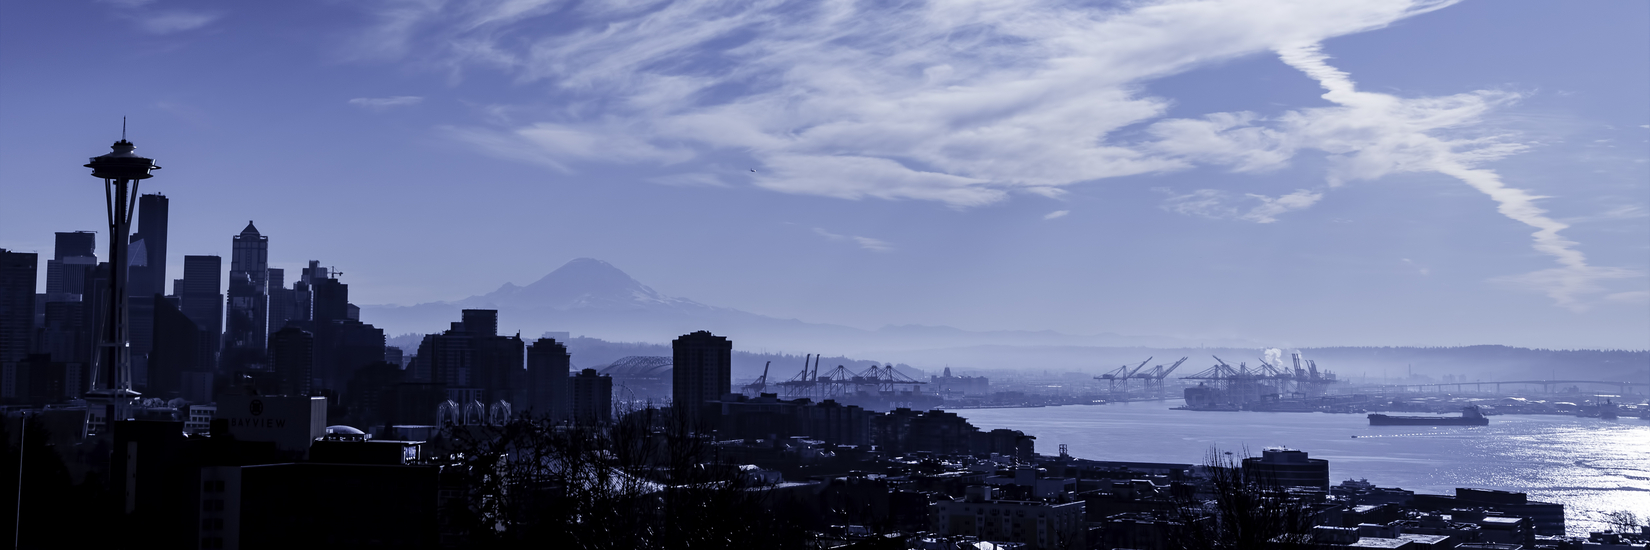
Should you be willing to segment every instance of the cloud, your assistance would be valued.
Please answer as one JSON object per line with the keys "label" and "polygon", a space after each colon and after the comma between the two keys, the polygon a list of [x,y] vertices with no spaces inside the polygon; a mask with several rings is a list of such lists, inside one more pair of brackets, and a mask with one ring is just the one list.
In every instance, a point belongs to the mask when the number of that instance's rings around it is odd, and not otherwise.
{"label": "cloud", "polygon": [[728,184],[716,175],[707,173],[681,173],[647,178],[647,181],[664,185],[691,187],[697,186],[702,187],[728,187]]}
{"label": "cloud", "polygon": [[878,239],[867,237],[835,234],[821,228],[813,228],[814,233],[833,241],[841,241],[852,242],[864,249],[879,252],[888,252],[893,250],[892,244]]}
{"label": "cloud", "polygon": [[1299,190],[1276,198],[1255,194],[1243,194],[1240,198],[1226,191],[1211,189],[1200,189],[1184,194],[1177,194],[1165,189],[1157,189],[1170,195],[1159,207],[1179,214],[1226,220],[1240,220],[1258,223],[1275,223],[1280,214],[1310,207],[1322,198],[1322,192],[1307,190]]}
{"label": "cloud", "polygon": [[423,101],[422,96],[393,96],[389,97],[371,98],[366,97],[354,98],[348,101],[349,104],[376,110],[380,110],[390,108],[417,105]]}
{"label": "cloud", "polygon": [[1643,206],[1632,204],[1618,206],[1597,214],[1567,218],[1563,219],[1564,223],[1573,224],[1646,218],[1650,216],[1650,211]]}
{"label": "cloud", "polygon": [[1043,216],[1043,220],[1051,220],[1063,217],[1069,214],[1071,212],[1068,210],[1060,210],[1058,211],[1051,212]]}
{"label": "cloud", "polygon": [[220,12],[183,9],[156,9],[144,8],[155,0],[101,0],[102,3],[114,6],[114,16],[134,22],[139,29],[150,34],[165,35],[202,28],[222,18],[224,14]]}
{"label": "cloud", "polygon": [[1605,296],[1605,300],[1630,304],[1641,304],[1650,303],[1650,291],[1642,290],[1637,291],[1632,291],[1615,293]]}
{"label": "cloud", "polygon": [[[1331,38],[1373,30],[1453,4],[1453,0],[1149,0],[1097,7],[1054,0],[968,0],[888,3],[694,0],[579,3],[550,0],[393,0],[372,4],[376,21],[355,46],[355,58],[406,59],[462,79],[467,72],[493,71],[544,90],[536,121],[509,119],[450,129],[450,135],[493,154],[571,171],[607,163],[651,164],[677,172],[710,172],[704,165],[740,160],[762,168],[751,183],[766,190],[840,198],[933,201],[964,210],[1027,194],[1058,196],[1067,187],[1103,179],[1214,166],[1246,174],[1281,169],[1303,150],[1321,151],[1329,160],[1323,187],[1272,196],[1208,188],[1169,197],[1162,208],[1185,214],[1266,224],[1313,205],[1338,186],[1404,173],[1444,173],[1486,194],[1506,217],[1533,228],[1533,247],[1560,265],[1517,279],[1569,308],[1581,308],[1610,281],[1636,272],[1592,266],[1530,192],[1506,185],[1487,164],[1525,150],[1515,137],[1482,130],[1485,114],[1522,99],[1519,93],[1493,90],[1410,98],[1358,90],[1349,74],[1330,65],[1319,44]],[[1244,111],[1165,119],[1172,99],[1150,96],[1145,83],[1223,61],[1268,51],[1318,83],[1331,105],[1290,110],[1270,117]]]}
{"label": "cloud", "polygon": [[154,14],[141,16],[135,18],[140,28],[152,34],[169,34],[197,29],[208,25],[222,17],[222,14],[205,12],[181,10],[174,10]]}
{"label": "cloud", "polygon": [[1560,306],[1579,311],[1587,309],[1590,295],[1605,291],[1601,281],[1642,276],[1638,271],[1589,265],[1576,243],[1558,234],[1569,226],[1551,218],[1535,203],[1543,197],[1506,185],[1496,172],[1479,165],[1523,149],[1521,145],[1502,142],[1495,138],[1445,139],[1428,132],[1468,125],[1495,103],[1516,99],[1512,94],[1481,92],[1439,98],[1401,99],[1390,95],[1358,91],[1347,74],[1331,66],[1317,44],[1303,44],[1278,50],[1284,62],[1316,79],[1327,92],[1322,97],[1342,107],[1293,112],[1291,125],[1308,130],[1304,134],[1317,136],[1330,152],[1344,148],[1331,175],[1331,186],[1352,179],[1371,179],[1397,172],[1434,172],[1455,178],[1492,198],[1502,215],[1535,229],[1532,235],[1534,250],[1552,257],[1560,267],[1497,280],[1544,292]]}
{"label": "cloud", "polygon": [[769,190],[852,199],[926,200],[966,209],[1024,193],[1058,197],[1064,187],[1100,179],[1185,169],[1200,162],[1231,164],[1236,171],[1261,171],[1282,166],[1292,151],[1278,130],[1256,127],[1254,114],[1219,114],[1196,120],[1170,121],[1153,127],[1151,144],[1114,138],[1119,129],[1161,118],[1171,101],[1142,94],[1143,82],[1236,57],[1373,29],[1453,2],[1368,0],[1330,4],[1308,0],[1168,0],[1099,8],[1045,0],[874,3],[767,1],[736,3],[701,0],[588,4],[522,0],[482,2],[402,0],[374,4],[377,24],[362,34],[355,58],[408,58],[460,77],[471,70],[501,71],[525,83],[544,83],[547,103],[565,106],[560,114],[510,127],[469,129],[496,133],[485,143],[510,149],[535,145],[562,167],[637,159],[592,157],[561,142],[529,141],[523,130],[548,123],[600,135],[620,134],[676,155],[654,162],[696,162],[723,155],[745,156],[770,168],[755,184]]}
{"label": "cloud", "polygon": [[1430,268],[1418,264],[1408,258],[1403,258],[1402,262],[1411,266],[1417,269],[1418,273],[1424,276],[1430,275]]}

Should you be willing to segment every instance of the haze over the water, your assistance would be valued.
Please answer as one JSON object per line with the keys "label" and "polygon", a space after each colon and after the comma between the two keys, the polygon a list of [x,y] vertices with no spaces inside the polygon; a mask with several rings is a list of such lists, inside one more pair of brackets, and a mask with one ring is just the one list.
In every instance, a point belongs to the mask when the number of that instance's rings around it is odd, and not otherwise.
{"label": "haze over the water", "polygon": [[508,282],[524,288],[577,257],[608,261],[664,299],[860,329],[905,325],[1262,342],[1277,346],[1501,344],[1560,348],[1650,348],[1650,58],[1650,3],[1309,1],[776,3],[497,1],[237,3],[167,0],[9,2],[0,22],[0,248],[51,253],[53,232],[103,227],[100,186],[80,165],[106,150],[127,115],[138,151],[166,167],[141,188],[171,197],[170,271],[180,273],[183,254],[230,254],[230,238],[251,218],[270,240],[270,266],[294,271],[310,259],[342,270],[354,304],[406,306],[487,296]]}

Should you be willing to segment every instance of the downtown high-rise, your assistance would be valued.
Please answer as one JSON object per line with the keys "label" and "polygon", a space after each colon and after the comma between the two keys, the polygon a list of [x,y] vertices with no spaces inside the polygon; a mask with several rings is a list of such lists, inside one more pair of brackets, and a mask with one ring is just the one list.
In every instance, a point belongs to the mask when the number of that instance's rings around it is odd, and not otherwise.
{"label": "downtown high-rise", "polygon": [[266,346],[268,334],[268,237],[261,235],[250,220],[244,230],[233,238],[223,350],[219,360],[225,369],[263,369],[267,362]]}

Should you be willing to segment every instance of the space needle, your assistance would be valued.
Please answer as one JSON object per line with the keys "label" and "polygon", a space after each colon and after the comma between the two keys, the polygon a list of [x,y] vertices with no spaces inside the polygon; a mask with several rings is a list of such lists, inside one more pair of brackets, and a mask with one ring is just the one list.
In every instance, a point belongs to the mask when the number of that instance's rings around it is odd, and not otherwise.
{"label": "space needle", "polygon": [[84,395],[89,405],[105,407],[104,429],[113,428],[113,421],[131,418],[131,404],[141,395],[132,390],[128,337],[128,241],[131,224],[138,197],[137,189],[139,181],[152,177],[151,171],[161,168],[150,159],[134,154],[135,145],[125,139],[124,122],[122,139],[114,143],[110,153],[92,158],[85,166],[92,169],[92,176],[104,180],[110,244],[108,303],[90,378],[94,387]]}

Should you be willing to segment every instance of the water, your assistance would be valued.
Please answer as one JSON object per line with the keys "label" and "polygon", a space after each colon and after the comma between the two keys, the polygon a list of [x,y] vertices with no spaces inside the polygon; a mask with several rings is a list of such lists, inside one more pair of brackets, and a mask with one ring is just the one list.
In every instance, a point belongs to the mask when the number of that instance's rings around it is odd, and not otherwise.
{"label": "water", "polygon": [[1566,504],[1567,529],[1574,535],[1604,528],[1596,521],[1603,512],[1629,510],[1643,517],[1650,513],[1650,421],[1633,418],[1606,420],[1559,416],[1515,415],[1492,416],[1490,426],[1468,427],[1370,426],[1362,414],[1177,411],[1180,401],[1010,409],[968,409],[954,411],[980,429],[1010,428],[1036,436],[1038,453],[1054,454],[1062,442],[1073,456],[1085,459],[1202,464],[1210,449],[1258,455],[1264,447],[1287,446],[1330,461],[1332,484],[1348,478],[1365,478],[1382,487],[1399,487],[1420,493],[1451,494],[1457,486],[1525,492],[1534,500]]}

